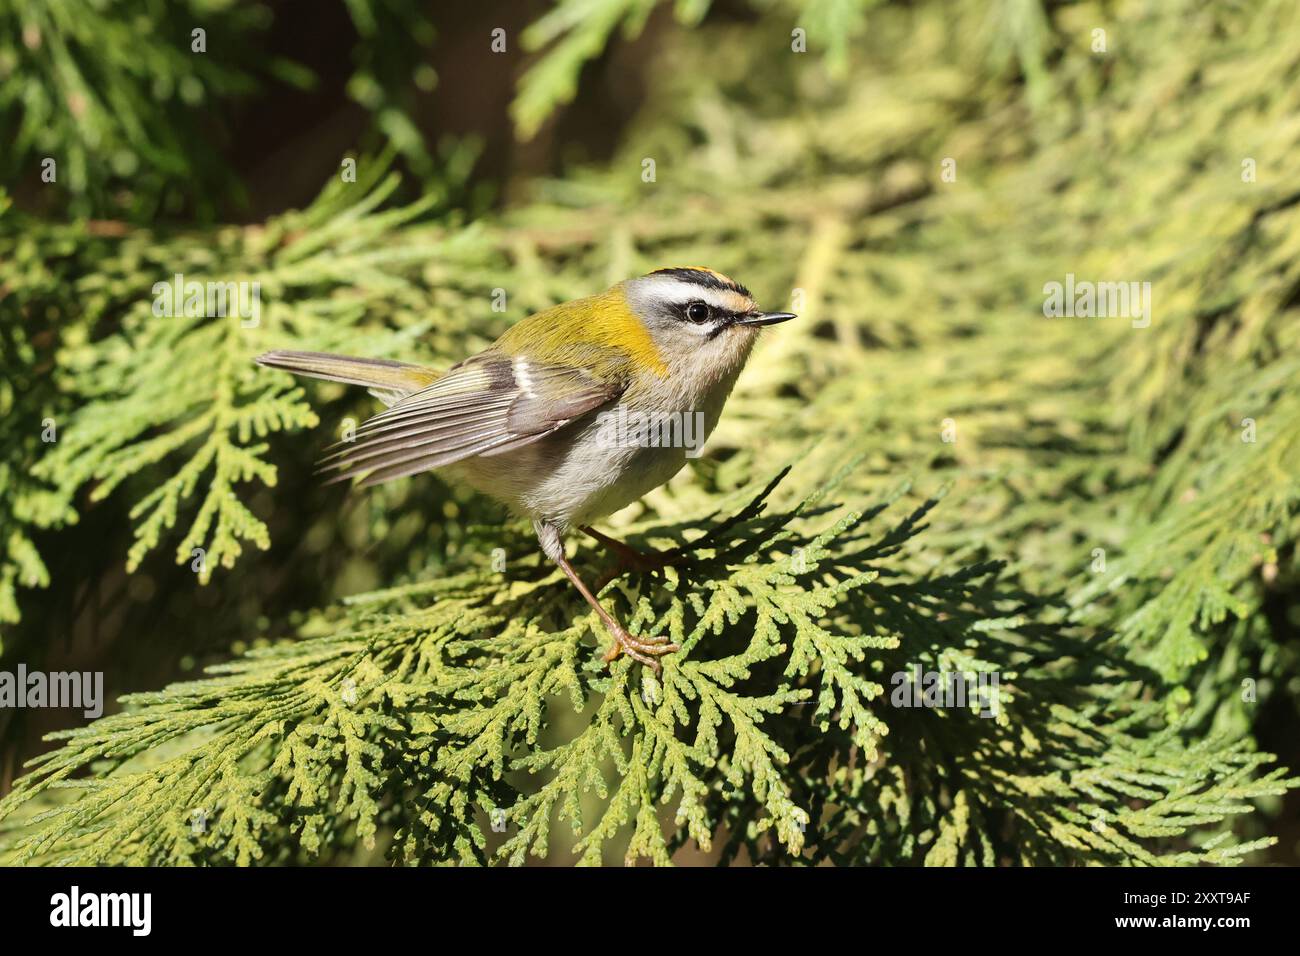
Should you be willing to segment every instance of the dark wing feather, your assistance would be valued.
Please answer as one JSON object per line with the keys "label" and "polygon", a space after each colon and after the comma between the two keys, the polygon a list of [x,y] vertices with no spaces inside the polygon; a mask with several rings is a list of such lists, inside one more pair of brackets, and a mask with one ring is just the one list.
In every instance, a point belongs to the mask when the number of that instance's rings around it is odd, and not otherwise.
{"label": "dark wing feather", "polygon": [[413,393],[361,425],[354,440],[336,445],[337,450],[323,462],[323,470],[336,472],[330,482],[361,478],[363,487],[433,469],[475,456],[499,454],[538,440],[584,414],[616,399],[623,392],[623,383],[605,382],[582,370],[560,365],[547,365],[489,352],[461,363],[431,385]]}

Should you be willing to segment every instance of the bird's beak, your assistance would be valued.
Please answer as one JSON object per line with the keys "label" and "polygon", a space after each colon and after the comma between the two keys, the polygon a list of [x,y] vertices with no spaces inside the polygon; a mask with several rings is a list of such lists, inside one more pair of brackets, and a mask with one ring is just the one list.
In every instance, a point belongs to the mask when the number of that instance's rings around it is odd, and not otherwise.
{"label": "bird's beak", "polygon": [[736,324],[755,327],[772,325],[780,323],[796,318],[796,314],[781,312],[765,312],[753,311],[738,318]]}

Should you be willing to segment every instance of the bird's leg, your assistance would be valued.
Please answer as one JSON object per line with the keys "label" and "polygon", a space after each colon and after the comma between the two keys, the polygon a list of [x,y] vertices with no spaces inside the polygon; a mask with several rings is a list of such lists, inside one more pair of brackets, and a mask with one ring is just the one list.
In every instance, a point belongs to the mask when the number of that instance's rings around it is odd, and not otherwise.
{"label": "bird's leg", "polygon": [[680,646],[669,642],[667,637],[634,637],[602,606],[582,581],[565,556],[558,530],[555,526],[542,522],[534,522],[543,551],[556,563],[587,602],[592,607],[615,638],[615,642],[604,655],[605,662],[611,662],[621,653],[625,652],[633,659],[652,668],[657,675],[662,667],[655,657],[680,650]]}
{"label": "bird's leg", "polygon": [[595,589],[598,593],[612,580],[627,571],[632,570],[644,573],[661,569],[682,561],[683,555],[653,550],[643,552],[615,538],[604,534],[589,526],[581,526],[580,530],[601,544],[616,556],[618,562],[598,579]]}
{"label": "bird's leg", "polygon": [[666,636],[640,638],[630,635],[616,619],[606,611],[586,587],[566,559],[561,558],[557,563],[584,598],[597,613],[616,639],[604,656],[605,662],[611,662],[623,651],[631,658],[651,667],[657,674],[662,667],[655,657],[679,650],[679,645],[668,643]]}

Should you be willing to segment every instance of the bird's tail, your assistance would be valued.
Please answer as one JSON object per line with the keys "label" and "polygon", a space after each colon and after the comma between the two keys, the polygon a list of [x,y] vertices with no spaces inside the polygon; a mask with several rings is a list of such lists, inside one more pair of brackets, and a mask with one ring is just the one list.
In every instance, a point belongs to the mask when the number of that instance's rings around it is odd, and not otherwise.
{"label": "bird's tail", "polygon": [[430,385],[440,377],[440,373],[420,366],[388,360],[350,357],[316,352],[279,350],[265,353],[255,359],[261,365],[311,377],[367,387],[374,394],[387,404],[391,405],[403,398]]}

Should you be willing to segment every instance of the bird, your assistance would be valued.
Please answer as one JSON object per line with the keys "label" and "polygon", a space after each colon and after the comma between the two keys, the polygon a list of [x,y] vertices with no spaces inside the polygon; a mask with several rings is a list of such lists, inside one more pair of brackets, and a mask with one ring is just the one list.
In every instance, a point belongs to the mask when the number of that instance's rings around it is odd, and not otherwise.
{"label": "bird", "polygon": [[268,368],[367,388],[388,407],[363,423],[321,463],[332,481],[356,481],[359,488],[438,469],[531,521],[543,553],[559,567],[613,637],[604,661],[614,661],[621,653],[659,673],[659,657],[681,649],[663,636],[632,636],[586,585],[565,555],[564,536],[577,528],[616,552],[628,564],[651,567],[656,560],[591,527],[592,523],[627,506],[674,476],[712,431],[762,329],[797,318],[793,313],[762,311],[746,287],[708,267],[672,267],[619,282],[603,292],[550,307],[520,320],[484,350],[442,371],[394,360],[283,350],[264,352],[255,361]]}

